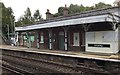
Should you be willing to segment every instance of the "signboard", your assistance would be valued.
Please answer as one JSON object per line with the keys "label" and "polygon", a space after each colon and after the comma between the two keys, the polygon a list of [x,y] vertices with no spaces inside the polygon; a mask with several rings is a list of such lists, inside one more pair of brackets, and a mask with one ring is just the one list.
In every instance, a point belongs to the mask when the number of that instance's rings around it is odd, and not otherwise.
{"label": "signboard", "polygon": [[88,44],[88,47],[97,47],[106,48],[110,48],[110,44]]}

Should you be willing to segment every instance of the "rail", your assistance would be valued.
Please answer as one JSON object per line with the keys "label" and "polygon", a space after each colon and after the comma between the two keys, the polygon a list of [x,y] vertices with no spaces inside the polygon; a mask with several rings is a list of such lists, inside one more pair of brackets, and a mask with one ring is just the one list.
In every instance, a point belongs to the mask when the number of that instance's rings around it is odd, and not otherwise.
{"label": "rail", "polygon": [[[22,75],[27,75],[25,74],[33,75],[31,73],[22,69],[18,68],[14,66],[9,65],[4,63],[1,64],[3,65],[0,65],[1,68],[9,71],[13,73],[13,74]],[[2,61],[3,61],[3,60],[2,59]]]}
{"label": "rail", "polygon": [[27,71],[32,73],[32,74],[36,72],[39,73],[41,72],[38,72],[42,69],[46,74],[46,70],[48,74],[50,72],[55,73],[74,73],[76,72],[81,74],[81,72],[85,72],[83,71],[90,73],[90,72],[93,73],[98,74],[96,73],[104,74],[115,73],[113,72],[118,73],[119,73],[120,67],[117,66],[120,64],[120,63],[116,61],[111,61],[105,60],[105,61],[97,59],[82,58],[74,57],[61,56],[43,53],[38,53],[22,51],[7,50],[5,49],[4,51],[4,48],[2,52],[3,58],[3,60],[11,64],[11,65],[21,67],[26,69],[23,70],[27,70]]}

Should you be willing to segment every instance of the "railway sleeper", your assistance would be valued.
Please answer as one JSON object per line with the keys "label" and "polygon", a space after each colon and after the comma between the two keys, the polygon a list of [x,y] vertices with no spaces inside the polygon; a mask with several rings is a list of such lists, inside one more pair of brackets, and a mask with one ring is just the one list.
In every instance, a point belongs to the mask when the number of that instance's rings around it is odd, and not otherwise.
{"label": "railway sleeper", "polygon": [[[36,65],[36,67],[40,66],[44,64],[45,66],[41,66],[45,68],[46,67],[48,69],[48,68],[56,71],[55,72],[57,72],[57,73],[70,73],[70,72],[74,73],[75,72],[74,69],[68,67],[68,68],[64,66],[60,66],[55,64],[55,65],[51,65],[51,63],[48,63],[46,64],[46,63],[43,63],[40,65],[41,62],[34,62],[34,61],[32,61],[32,65],[30,63],[27,62],[31,62],[31,61],[29,61],[27,60],[27,61],[26,60],[22,60],[22,61],[25,61],[21,63],[21,61],[18,61],[18,59],[20,60],[19,58],[16,59],[17,61],[15,61],[15,58],[13,59],[10,58],[11,60],[7,59],[8,57],[5,58],[5,56],[4,56],[4,59],[10,60],[8,62],[12,61],[14,63],[14,62],[20,63],[20,64],[28,65],[29,66],[35,67],[35,65]],[[33,65],[33,64],[35,64]],[[13,60],[14,60],[14,61]],[[33,62],[34,62],[34,63]],[[37,64],[37,65],[36,64]],[[46,66],[47,66],[47,67]]]}
{"label": "railway sleeper", "polygon": [[[7,68],[13,70],[17,75],[26,75],[26,74],[32,75],[33,74],[23,69],[14,66],[11,66],[9,63],[6,62],[6,63],[2,63],[2,66],[6,67]],[[8,63],[6,64],[6,63]],[[5,62],[5,61],[4,61]],[[14,64],[15,65],[15,64]]]}
{"label": "railway sleeper", "polygon": [[[10,56],[14,56],[14,57],[22,57],[22,58],[27,58],[27,59],[35,60],[35,61],[44,61],[44,62],[49,62],[50,63],[51,62],[51,63],[54,63],[54,64],[57,63],[57,65],[59,64],[60,65],[70,66],[70,67],[73,67],[74,64],[76,64],[76,61],[74,59],[71,59],[71,58],[64,58],[64,57],[52,56],[52,55],[42,55],[40,54],[39,55],[35,53],[35,54],[31,54],[31,55],[28,53],[27,54],[24,51],[23,54],[21,52],[13,52],[13,53],[9,53],[10,51],[5,51],[3,52],[3,55],[10,55]],[[66,59],[69,60],[69,62],[68,61],[66,61]],[[25,54],[24,54],[25,53]],[[25,54],[26,54],[26,55]]]}
{"label": "railway sleeper", "polygon": [[[44,63],[49,64],[48,66],[48,67],[52,69],[52,68],[53,67],[49,66],[50,65],[53,65],[55,69],[59,72],[67,72],[65,73],[72,72],[70,73],[75,72],[82,72],[80,71],[85,72],[91,72],[91,71],[95,73],[106,74],[111,74],[109,73],[113,74],[120,73],[118,72],[120,69],[120,67],[117,67],[120,65],[116,65],[115,63],[107,63],[103,61],[94,60],[84,59],[81,60],[80,58],[76,59],[71,59],[73,60],[77,63],[74,64],[75,63],[70,64],[72,63],[65,64],[67,63],[61,63],[61,60],[64,60],[60,58],[62,57],[59,57],[60,61],[59,63],[59,61],[57,62],[52,58],[52,54],[51,56],[49,55],[44,56],[46,55],[37,54],[37,56],[35,52],[35,54],[31,53],[22,52],[14,51],[16,52],[10,51],[3,51],[3,56],[10,56],[18,58],[18,59],[21,58],[27,60],[25,59],[32,61],[30,60],[40,63],[41,61],[42,65]],[[66,71],[61,71],[65,68],[68,68],[71,70],[69,72],[68,69],[64,70]],[[49,57],[48,59],[46,58]],[[76,61],[77,59],[77,62]],[[64,68],[61,68],[62,67]]]}
{"label": "railway sleeper", "polygon": [[[11,63],[11,62],[9,62],[9,65],[6,66],[12,66],[13,67],[22,69],[23,70],[31,73],[30,74],[39,74],[39,73],[47,73],[47,71],[44,70],[42,67],[41,70],[38,70],[37,68],[31,67],[30,66],[26,66],[22,64],[22,65],[18,65],[19,64]],[[27,75],[29,75],[27,74]],[[8,62],[8,61],[7,61]],[[42,70],[42,71],[41,70]]]}
{"label": "railway sleeper", "polygon": [[[32,71],[30,72],[35,73],[39,73],[40,70],[45,70],[44,69],[47,71],[52,72],[55,72],[53,70],[51,71],[48,67],[47,69],[43,67],[45,67],[46,66],[41,63],[38,64],[40,65],[36,65],[36,62],[35,65],[32,61],[32,63],[24,61],[25,62],[18,61],[20,62],[16,61],[12,61],[7,59],[4,59],[5,61],[11,63],[9,64],[13,64],[13,67],[15,63],[17,67],[18,65],[23,67],[21,67],[21,68],[25,67],[27,71],[28,70],[32,69]],[[38,70],[38,71],[37,72],[37,70]],[[44,72],[44,71],[43,71],[43,72]]]}

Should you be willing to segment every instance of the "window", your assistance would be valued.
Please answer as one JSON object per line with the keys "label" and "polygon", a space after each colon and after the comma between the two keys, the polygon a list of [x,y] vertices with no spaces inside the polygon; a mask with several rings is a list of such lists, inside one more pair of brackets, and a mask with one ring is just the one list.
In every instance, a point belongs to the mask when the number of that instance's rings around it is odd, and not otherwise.
{"label": "window", "polygon": [[30,36],[31,43],[32,42],[36,41],[35,40],[35,37],[34,36]]}
{"label": "window", "polygon": [[73,36],[73,46],[79,46],[79,41],[80,37],[79,39],[79,33],[74,33]]}
{"label": "window", "polygon": [[24,40],[27,40],[27,38],[24,34],[23,38],[24,36]]}
{"label": "window", "polygon": [[40,43],[44,43],[44,37],[42,32],[40,38]]}

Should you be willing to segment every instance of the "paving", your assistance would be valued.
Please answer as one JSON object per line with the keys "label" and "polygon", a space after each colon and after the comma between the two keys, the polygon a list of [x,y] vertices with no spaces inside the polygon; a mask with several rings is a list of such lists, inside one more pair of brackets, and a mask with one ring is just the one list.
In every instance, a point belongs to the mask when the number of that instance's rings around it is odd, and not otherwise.
{"label": "paving", "polygon": [[120,62],[120,54],[119,53],[115,54],[110,54],[102,53],[98,53],[84,52],[79,52],[67,51],[53,50],[42,49],[32,48],[20,47],[14,46],[4,45],[0,45],[0,49],[5,49],[19,51],[31,52],[38,53],[46,54],[57,55],[61,56],[74,57],[81,58],[96,59],[100,60],[111,61]]}

